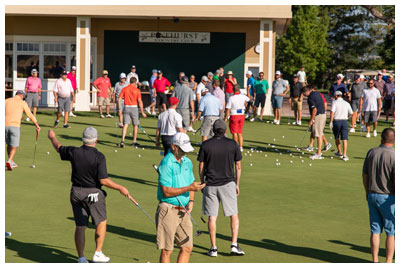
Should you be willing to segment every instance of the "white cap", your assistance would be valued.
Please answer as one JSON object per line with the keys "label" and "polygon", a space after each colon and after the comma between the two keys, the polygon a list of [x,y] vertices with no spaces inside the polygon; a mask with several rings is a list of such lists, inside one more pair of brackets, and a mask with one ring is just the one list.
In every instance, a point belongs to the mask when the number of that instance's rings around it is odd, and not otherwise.
{"label": "white cap", "polygon": [[281,75],[281,72],[279,70],[275,72],[275,75]]}
{"label": "white cap", "polygon": [[121,73],[120,76],[120,80],[122,78],[126,78],[126,74],[125,73]]}
{"label": "white cap", "polygon": [[77,70],[77,67],[76,66],[72,66],[71,69],[73,70]]}
{"label": "white cap", "polygon": [[342,92],[340,90],[336,90],[338,91],[335,91],[335,96],[342,96]]}
{"label": "white cap", "polygon": [[208,92],[209,90],[209,89],[205,87],[206,88],[203,88],[201,89],[201,93]]}
{"label": "white cap", "polygon": [[339,78],[344,78],[344,75],[340,73],[337,75],[337,78],[341,77]]}
{"label": "white cap", "polygon": [[186,134],[182,132],[179,132],[174,135],[172,144],[173,144],[179,147],[182,151],[186,153],[194,151],[194,149],[191,145],[189,136]]}
{"label": "white cap", "polygon": [[31,74],[36,73],[38,73],[37,69],[32,69],[31,72]]}
{"label": "white cap", "polygon": [[213,76],[213,73],[212,72],[208,72],[207,75],[208,76]]}
{"label": "white cap", "polygon": [[362,74],[360,74],[360,78],[363,79],[365,79],[365,76]]}
{"label": "white cap", "polygon": [[246,75],[252,75],[252,71],[248,70],[246,73]]}
{"label": "white cap", "polygon": [[209,81],[207,76],[202,76],[201,80],[207,82]]}

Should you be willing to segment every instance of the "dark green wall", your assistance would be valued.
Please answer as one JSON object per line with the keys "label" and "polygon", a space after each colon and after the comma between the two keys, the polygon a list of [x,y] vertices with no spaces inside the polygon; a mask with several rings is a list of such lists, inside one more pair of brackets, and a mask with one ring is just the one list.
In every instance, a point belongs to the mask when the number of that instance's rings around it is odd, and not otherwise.
{"label": "dark green wall", "polygon": [[108,70],[112,85],[116,82],[121,72],[130,73],[130,65],[136,65],[138,75],[141,81],[150,79],[152,69],[159,69],[163,70],[165,76],[172,82],[176,80],[179,72],[184,71],[187,76],[193,73],[196,77],[196,81],[199,81],[202,75],[206,75],[209,71],[213,72],[222,65],[225,69],[225,73],[229,70],[233,71],[239,84],[243,87],[244,66],[245,56],[245,33],[211,33],[211,40],[210,44],[180,44],[150,43],[138,43],[138,31],[105,31],[104,44],[104,68]]}

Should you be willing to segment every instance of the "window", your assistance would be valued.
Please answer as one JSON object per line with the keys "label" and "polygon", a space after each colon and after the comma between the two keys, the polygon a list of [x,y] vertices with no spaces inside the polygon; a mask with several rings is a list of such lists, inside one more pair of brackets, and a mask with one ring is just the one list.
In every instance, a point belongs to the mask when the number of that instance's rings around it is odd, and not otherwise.
{"label": "window", "polygon": [[77,52],[76,51],[76,44],[71,44],[70,47],[70,51],[73,53]]}
{"label": "window", "polygon": [[5,57],[5,78],[12,78],[13,64],[12,66],[13,62],[13,56],[9,54],[6,54]]}
{"label": "window", "polygon": [[66,53],[66,47],[67,47],[65,43],[45,43],[44,46],[43,51],[46,52],[61,52]]}
{"label": "window", "polygon": [[18,55],[17,58],[17,77],[20,78],[26,78],[31,75],[31,70],[36,68],[39,72],[39,55]]}
{"label": "window", "polygon": [[17,43],[17,51],[28,52],[39,52],[40,49],[39,44],[40,43]]}
{"label": "window", "polygon": [[62,72],[66,70],[66,56],[49,55],[45,55],[44,58],[44,78],[56,78],[56,79],[60,78]]}
{"label": "window", "polygon": [[8,52],[12,52],[13,50],[13,43],[7,42],[5,44],[5,51]]}

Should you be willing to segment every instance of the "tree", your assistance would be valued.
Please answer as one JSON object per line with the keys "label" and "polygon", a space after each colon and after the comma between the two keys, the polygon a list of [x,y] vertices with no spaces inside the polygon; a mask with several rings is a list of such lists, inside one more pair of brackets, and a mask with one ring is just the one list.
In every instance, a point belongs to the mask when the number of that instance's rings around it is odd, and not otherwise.
{"label": "tree", "polygon": [[329,22],[327,16],[319,16],[319,8],[316,6],[296,6],[293,11],[294,15],[285,35],[281,36],[277,42],[277,69],[282,70],[286,77],[292,75],[298,71],[301,67],[305,67],[308,81],[312,81],[321,76],[321,70],[325,70],[329,61],[331,52],[329,50],[327,40]]}

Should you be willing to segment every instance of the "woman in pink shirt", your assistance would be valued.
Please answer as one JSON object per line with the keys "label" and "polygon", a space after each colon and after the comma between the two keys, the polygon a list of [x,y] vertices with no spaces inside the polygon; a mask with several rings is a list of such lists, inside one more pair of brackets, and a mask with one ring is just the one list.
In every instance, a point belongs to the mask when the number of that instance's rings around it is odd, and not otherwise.
{"label": "woman in pink shirt", "polygon": [[[25,88],[25,93],[26,95],[25,100],[28,105],[29,109],[33,107],[33,114],[36,118],[37,107],[39,106],[39,102],[41,98],[41,90],[42,86],[40,78],[38,76],[38,72],[36,69],[32,69],[31,74],[33,75],[29,77],[28,77],[26,81]],[[27,117],[26,121],[30,121],[29,117]]]}
{"label": "woman in pink shirt", "polygon": [[[71,84],[75,94],[74,94],[76,99],[77,82],[76,79],[76,66],[72,66],[71,71],[67,74],[67,78],[71,81]],[[72,94],[71,96],[71,105],[70,109],[69,116],[74,117],[76,117],[76,115],[72,113],[73,107],[73,103],[75,103],[75,100],[72,99]]]}

